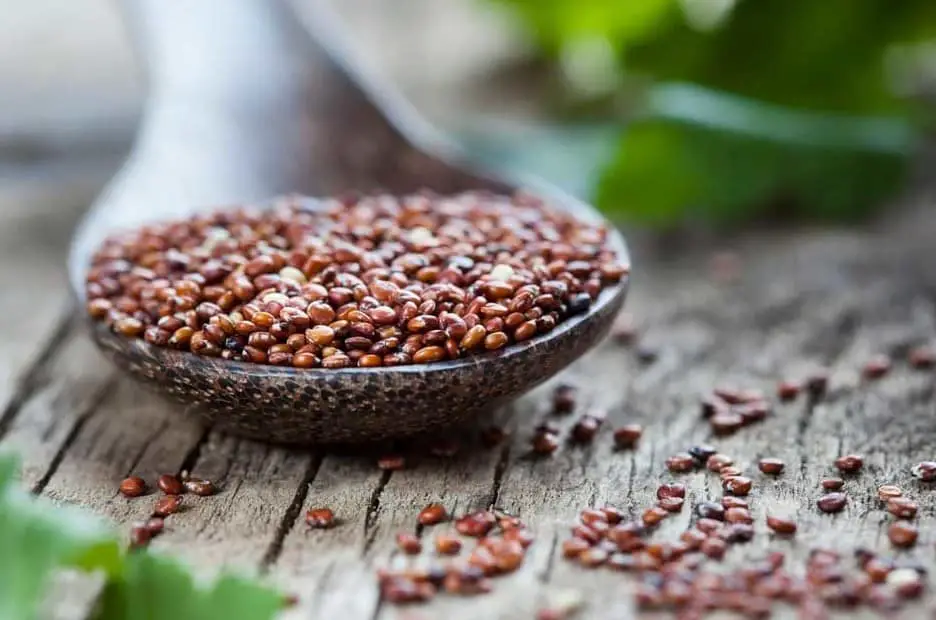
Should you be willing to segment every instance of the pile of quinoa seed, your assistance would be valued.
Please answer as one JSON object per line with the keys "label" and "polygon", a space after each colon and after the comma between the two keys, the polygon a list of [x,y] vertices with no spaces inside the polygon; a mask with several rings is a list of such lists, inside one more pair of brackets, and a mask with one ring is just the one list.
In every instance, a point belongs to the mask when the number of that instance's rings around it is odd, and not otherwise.
{"label": "pile of quinoa seed", "polygon": [[445,197],[424,193],[401,197],[382,195],[340,200],[282,199],[266,210],[247,206],[193,216],[188,219],[147,226],[106,240],[93,257],[86,284],[87,310],[92,319],[106,323],[116,333],[155,345],[211,357],[298,368],[374,367],[429,363],[497,349],[547,333],[569,317],[586,312],[604,288],[612,286],[629,272],[610,246],[608,229],[588,224],[529,195],[503,196],[477,192]]}

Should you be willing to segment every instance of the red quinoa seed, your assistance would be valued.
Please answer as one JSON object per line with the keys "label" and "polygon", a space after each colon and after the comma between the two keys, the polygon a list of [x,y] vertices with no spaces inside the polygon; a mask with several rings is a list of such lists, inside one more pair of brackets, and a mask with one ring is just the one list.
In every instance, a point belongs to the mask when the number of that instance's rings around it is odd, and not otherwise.
{"label": "red quinoa seed", "polygon": [[841,473],[856,473],[862,469],[863,465],[863,460],[861,456],[852,454],[840,457],[835,460],[835,466]]}
{"label": "red quinoa seed", "polygon": [[826,513],[837,513],[844,509],[848,499],[844,493],[837,492],[833,492],[820,497],[817,503],[819,510]]}
{"label": "red quinoa seed", "polygon": [[410,555],[415,555],[420,553],[422,549],[422,544],[419,538],[412,534],[408,533],[398,533],[396,536],[397,547],[405,554]]}
{"label": "red quinoa seed", "polygon": [[335,516],[332,510],[328,508],[314,508],[307,511],[305,518],[306,523],[310,528],[317,529],[326,529],[335,526]]}
{"label": "red quinoa seed", "polygon": [[635,447],[639,440],[642,434],[642,427],[637,424],[628,424],[622,426],[614,431],[613,436],[615,447],[619,449],[631,449]]}
{"label": "red quinoa seed", "polygon": [[785,470],[785,464],[781,459],[775,458],[763,458],[759,460],[758,466],[761,472],[768,475],[779,475]]}
{"label": "red quinoa seed", "polygon": [[146,491],[146,484],[144,480],[137,476],[131,476],[122,481],[119,488],[121,494],[129,498],[142,496]]}
{"label": "red quinoa seed", "polygon": [[[250,206],[201,214],[185,220],[148,225],[107,239],[93,256],[86,283],[88,315],[127,338],[143,338],[152,346],[178,349],[205,356],[280,366],[333,369],[436,362],[496,349],[552,331],[564,318],[587,311],[593,298],[629,273],[610,247],[608,229],[585,223],[534,198],[471,193],[449,196],[422,193],[403,197],[381,196],[317,201],[315,209],[302,197],[283,198],[264,211]],[[346,322],[339,331],[334,322]]]}

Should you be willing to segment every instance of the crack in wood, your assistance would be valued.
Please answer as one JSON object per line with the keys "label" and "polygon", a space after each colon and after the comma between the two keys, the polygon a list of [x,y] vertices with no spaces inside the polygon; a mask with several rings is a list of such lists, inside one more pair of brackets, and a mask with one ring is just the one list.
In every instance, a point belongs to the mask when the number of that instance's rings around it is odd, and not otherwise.
{"label": "crack in wood", "polygon": [[550,581],[555,566],[559,536],[558,532],[553,532],[550,541],[550,546],[545,567],[538,577],[541,583],[547,583]]}
{"label": "crack in wood", "polygon": [[67,452],[71,447],[88,420],[93,416],[96,411],[108,398],[117,382],[116,378],[112,376],[96,393],[85,409],[78,413],[76,421],[68,433],[65,439],[56,451],[49,463],[48,467],[41,477],[33,486],[32,493],[40,496],[57,471]]}
{"label": "crack in wood", "polygon": [[[308,495],[309,489],[316,476],[323,461],[322,457],[315,455],[310,458],[302,480],[297,488],[292,501],[284,513],[271,542],[261,559],[260,564],[261,572],[267,572],[272,565],[277,561],[282,552],[286,536],[292,529],[299,518],[303,506]],[[333,563],[330,563],[326,570],[330,570]]]}
{"label": "crack in wood", "polygon": [[[139,464],[142,460],[150,446],[158,437],[170,427],[171,423],[169,420],[163,420],[154,432],[141,443],[139,448],[125,473],[125,477],[133,475]],[[113,497],[117,497],[121,492],[118,490],[114,492]]]}
{"label": "crack in wood", "polygon": [[490,497],[489,506],[494,507],[498,506],[503,478],[508,468],[510,459],[511,449],[511,443],[506,441],[501,450],[498,461],[495,466],[491,490],[489,496]]}
{"label": "crack in wood", "polygon": [[380,504],[381,495],[388,484],[392,475],[392,471],[386,470],[382,475],[370,498],[367,509],[364,526],[364,543],[361,555],[363,557],[367,555],[371,548],[376,538],[376,527],[379,516]]}
{"label": "crack in wood", "polygon": [[3,438],[26,402],[52,379],[46,370],[54,356],[65,344],[71,331],[76,327],[77,321],[73,310],[69,307],[56,324],[51,335],[41,349],[38,355],[22,376],[18,383],[12,396],[0,415],[0,438]]}
{"label": "crack in wood", "polygon": [[199,438],[186,454],[183,459],[178,472],[180,475],[184,472],[192,472],[194,469],[201,455],[202,450],[208,439],[212,430],[212,426],[208,426],[203,431]]}

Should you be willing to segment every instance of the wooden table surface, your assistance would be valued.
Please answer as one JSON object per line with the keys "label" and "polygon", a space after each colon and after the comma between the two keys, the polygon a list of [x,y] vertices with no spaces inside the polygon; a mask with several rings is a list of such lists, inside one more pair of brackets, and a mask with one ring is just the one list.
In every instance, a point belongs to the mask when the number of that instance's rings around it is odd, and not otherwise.
{"label": "wooden table surface", "polygon": [[[186,511],[171,517],[153,549],[179,557],[207,575],[225,566],[262,575],[301,597],[290,618],[527,618],[559,592],[578,591],[589,601],[582,618],[630,618],[632,578],[605,570],[588,571],[564,561],[556,551],[580,508],[609,503],[633,514],[650,505],[659,482],[678,478],[689,486],[688,507],[664,523],[657,537],[673,541],[690,524],[693,504],[722,496],[716,477],[710,473],[668,474],[663,459],[696,443],[711,443],[732,456],[756,481],[752,498],[757,534],[753,542],[731,549],[726,564],[763,556],[768,549],[785,551],[795,572],[812,547],[825,546],[848,551],[860,545],[891,553],[885,530],[891,519],[876,499],[876,487],[896,482],[921,504],[919,544],[900,555],[934,566],[936,492],[911,478],[910,465],[936,456],[935,373],[911,370],[902,359],[910,345],[933,342],[936,292],[935,225],[928,188],[877,222],[855,229],[789,229],[749,232],[728,238],[743,266],[739,282],[721,283],[710,275],[709,258],[716,247],[699,240],[639,241],[634,248],[634,288],[628,307],[638,321],[641,344],[657,352],[654,362],[641,361],[636,350],[608,341],[554,380],[497,414],[513,435],[501,448],[485,449],[470,441],[454,459],[420,458],[403,471],[381,472],[372,456],[338,455],[316,450],[291,450],[242,440],[184,422],[175,409],[121,376],[96,353],[67,295],[63,266],[65,243],[77,211],[52,208],[6,209],[18,196],[0,195],[0,281],[4,310],[0,348],[0,449],[17,451],[23,460],[23,483],[42,496],[87,507],[124,528],[148,514],[154,498],[126,499],[116,492],[121,478],[135,473],[153,482],[158,474],[186,469],[218,482],[221,492],[210,498],[186,498]],[[469,599],[440,596],[428,607],[399,608],[379,602],[374,570],[395,560],[394,535],[414,529],[416,513],[429,502],[442,502],[453,514],[496,505],[523,516],[538,536],[519,572],[496,581],[493,593]],[[818,365],[832,368],[831,390],[825,399],[778,405],[772,417],[726,438],[714,438],[699,414],[699,397],[716,385],[731,384],[773,392],[778,378],[802,376]],[[550,458],[530,458],[529,441],[533,427],[548,415],[550,394],[557,381],[579,385],[582,405],[608,407],[611,418],[590,447],[564,446]],[[831,474],[834,457],[850,452],[865,455],[865,471],[846,483],[850,504],[840,515],[821,515],[815,507],[820,479]],[[793,540],[780,540],[767,535],[763,516],[770,510],[794,515],[801,527]],[[78,618],[94,592],[81,587],[51,604],[49,617]],[[636,451],[615,452],[610,430],[628,421],[643,424],[646,432]],[[891,353],[897,360],[892,374],[874,383],[860,381],[858,370],[875,353]],[[334,530],[309,531],[302,521],[306,509],[332,507],[341,522]],[[758,457],[778,456],[788,463],[784,475],[771,480],[755,471]],[[576,416],[556,420],[567,430]]]}

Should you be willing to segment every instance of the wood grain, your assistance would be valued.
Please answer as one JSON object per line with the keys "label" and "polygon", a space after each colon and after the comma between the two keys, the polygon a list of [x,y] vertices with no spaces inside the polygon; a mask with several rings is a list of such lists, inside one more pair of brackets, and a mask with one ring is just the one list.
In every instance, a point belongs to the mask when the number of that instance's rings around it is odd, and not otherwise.
{"label": "wood grain", "polygon": [[[26,481],[54,499],[85,505],[124,526],[148,513],[153,496],[130,501],[115,494],[118,481],[132,471],[154,481],[156,474],[186,467],[219,483],[222,492],[211,498],[186,497],[187,510],[169,519],[167,533],[154,544],[208,574],[223,566],[262,574],[301,599],[286,617],[404,618],[432,616],[509,618],[528,617],[561,592],[577,592],[590,602],[582,618],[632,618],[631,578],[607,571],[586,571],[560,558],[556,550],[580,508],[611,503],[634,515],[650,505],[658,483],[679,478],[690,488],[686,508],[663,524],[656,538],[671,541],[692,522],[692,504],[722,495],[712,474],[673,475],[663,469],[666,456],[706,441],[732,456],[756,481],[751,500],[758,537],[729,553],[728,564],[762,556],[769,550],[785,550],[794,569],[816,545],[848,551],[859,545],[893,554],[884,531],[890,519],[873,495],[878,484],[897,483],[921,503],[921,543],[898,556],[932,565],[935,560],[931,522],[936,508],[933,490],[912,480],[908,467],[936,452],[933,371],[912,371],[903,360],[909,346],[934,341],[936,269],[927,259],[933,227],[924,209],[910,209],[879,229],[747,233],[733,244],[745,261],[742,279],[730,285],[713,281],[704,266],[713,246],[692,242],[677,261],[666,260],[666,249],[649,242],[637,249],[643,261],[631,306],[640,323],[641,344],[658,352],[653,363],[642,362],[635,349],[607,342],[548,385],[539,388],[498,415],[514,431],[506,446],[485,450],[472,441],[452,460],[420,456],[401,472],[381,472],[376,466],[377,455],[299,453],[227,437],[186,423],[168,406],[122,379],[115,380],[78,329],[69,328],[34,374],[33,387],[11,420],[2,444],[26,453]],[[414,611],[379,603],[374,572],[378,567],[432,561],[431,538],[452,524],[416,529],[417,511],[436,500],[457,514],[494,504],[522,515],[538,535],[521,570],[496,582],[491,595],[469,599],[444,596]],[[774,416],[731,437],[715,438],[699,415],[699,396],[719,384],[756,387],[770,394],[779,378],[800,378],[818,365],[831,368],[830,392],[826,398],[777,405]],[[609,420],[592,446],[565,445],[552,457],[532,458],[528,443],[534,426],[548,416],[551,392],[559,381],[578,386],[581,397],[577,414],[554,419],[567,431],[581,411],[594,407],[608,410]],[[866,471],[848,480],[849,507],[840,515],[822,515],[814,508],[821,478],[833,474],[832,460],[847,451],[865,455]],[[624,422],[643,423],[646,433],[635,451],[614,451],[609,431]],[[873,383],[860,378],[860,367],[871,355],[884,352],[897,359],[892,375]],[[801,528],[793,540],[781,540],[768,535],[763,520],[768,512],[795,516]],[[399,531],[418,531],[427,545],[420,559],[400,558],[393,539]],[[309,530],[303,519],[306,509],[332,507],[341,522],[331,530]],[[785,474],[773,479],[756,472],[756,460],[775,455],[788,463]]]}

